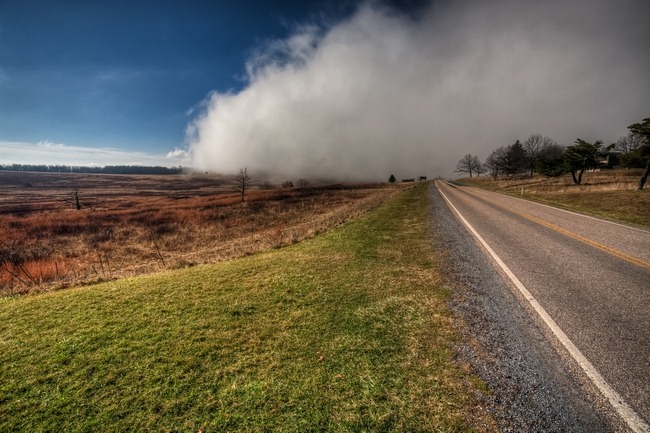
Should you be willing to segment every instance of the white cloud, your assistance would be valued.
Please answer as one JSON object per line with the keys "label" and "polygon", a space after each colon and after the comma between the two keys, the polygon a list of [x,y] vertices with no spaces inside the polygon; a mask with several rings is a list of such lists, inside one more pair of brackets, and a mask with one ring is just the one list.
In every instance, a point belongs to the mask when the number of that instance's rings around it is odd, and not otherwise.
{"label": "white cloud", "polygon": [[203,112],[188,127],[188,140],[195,167],[234,173],[240,167],[287,176],[325,177],[355,180],[386,180],[391,172],[400,177],[437,174],[450,175],[458,159],[468,152],[484,158],[492,149],[539,132],[569,145],[578,137],[614,141],[626,132],[626,126],[650,115],[649,58],[645,41],[650,40],[650,31],[643,18],[650,12],[650,3],[638,0],[592,2],[588,0],[563,1],[478,0],[459,2],[438,2],[417,21],[372,4],[363,5],[353,17],[324,30],[308,25],[289,38],[264,45],[248,63],[249,85],[237,94],[210,93]]}
{"label": "white cloud", "polygon": [[166,158],[171,159],[184,161],[188,161],[190,157],[190,153],[187,149],[183,149],[175,148],[175,149],[167,153]]}
{"label": "white cloud", "polygon": [[149,154],[144,152],[128,151],[112,148],[100,148],[73,146],[47,141],[35,143],[0,141],[0,164],[10,164],[14,163],[23,164],[66,165],[83,166],[128,165],[161,166],[172,166],[185,165],[189,163],[187,154],[177,149],[164,155]]}

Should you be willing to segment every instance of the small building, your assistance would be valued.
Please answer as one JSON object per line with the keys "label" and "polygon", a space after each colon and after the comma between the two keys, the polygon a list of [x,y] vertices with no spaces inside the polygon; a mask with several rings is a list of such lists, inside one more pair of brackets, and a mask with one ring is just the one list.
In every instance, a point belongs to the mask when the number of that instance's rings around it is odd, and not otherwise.
{"label": "small building", "polygon": [[607,168],[611,169],[619,165],[619,157],[624,153],[617,150],[610,149],[606,149],[598,153],[597,160],[598,165],[602,168]]}

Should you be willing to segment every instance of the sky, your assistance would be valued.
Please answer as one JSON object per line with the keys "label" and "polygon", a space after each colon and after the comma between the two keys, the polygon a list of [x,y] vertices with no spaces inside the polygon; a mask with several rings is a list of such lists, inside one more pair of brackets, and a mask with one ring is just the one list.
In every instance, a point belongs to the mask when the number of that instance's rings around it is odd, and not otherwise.
{"label": "sky", "polygon": [[567,146],[579,138],[610,143],[627,133],[627,126],[650,116],[650,28],[646,22],[650,9],[648,0],[430,0],[210,1],[206,0],[162,1],[0,0],[0,162],[87,165],[129,164],[183,166],[229,174],[245,167],[257,177],[371,181],[420,176],[452,176],[457,161],[468,152],[483,159],[494,149],[540,132]]}

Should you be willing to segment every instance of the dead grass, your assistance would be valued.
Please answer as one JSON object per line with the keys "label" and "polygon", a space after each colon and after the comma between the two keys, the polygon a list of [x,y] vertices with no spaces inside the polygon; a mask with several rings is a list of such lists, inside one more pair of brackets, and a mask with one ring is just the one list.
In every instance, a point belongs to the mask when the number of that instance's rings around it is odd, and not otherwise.
{"label": "dead grass", "polygon": [[643,169],[635,169],[625,170],[607,170],[584,173],[582,185],[574,185],[570,176],[564,176],[553,178],[538,176],[531,178],[494,180],[490,178],[464,179],[463,182],[472,184],[484,188],[549,204],[563,208],[607,219],[643,226],[650,227],[650,193],[647,189],[642,191],[634,191],[637,182]]}
{"label": "dead grass", "polygon": [[[0,172],[0,179],[6,187],[0,195],[0,231],[4,234],[0,249],[0,295],[52,289],[155,272],[163,269],[184,267],[225,260],[291,244],[328,230],[375,207],[399,188],[385,185],[340,185],[318,186],[302,189],[250,189],[244,203],[226,178],[211,176],[147,176]],[[73,188],[78,189],[81,200],[93,204],[79,211],[67,201]]]}

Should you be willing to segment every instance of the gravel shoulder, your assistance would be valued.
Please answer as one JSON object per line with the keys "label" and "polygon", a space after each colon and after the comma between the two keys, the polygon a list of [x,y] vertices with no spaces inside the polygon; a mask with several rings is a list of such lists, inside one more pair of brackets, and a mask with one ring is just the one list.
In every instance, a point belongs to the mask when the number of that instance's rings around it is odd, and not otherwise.
{"label": "gravel shoulder", "polygon": [[442,259],[441,268],[446,282],[454,291],[451,306],[457,320],[461,335],[457,348],[459,361],[469,364],[474,372],[488,386],[488,392],[481,396],[488,411],[493,415],[504,432],[536,431],[541,432],[606,432],[627,430],[612,415],[609,407],[546,333],[520,301],[473,238],[451,212],[433,184],[429,188],[431,224],[434,246]]}

